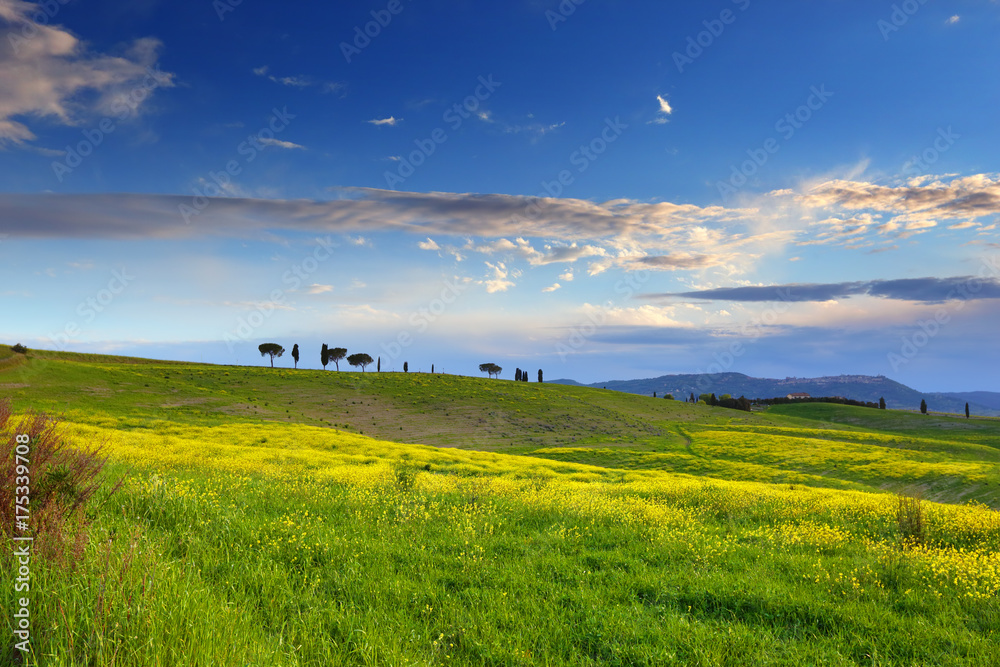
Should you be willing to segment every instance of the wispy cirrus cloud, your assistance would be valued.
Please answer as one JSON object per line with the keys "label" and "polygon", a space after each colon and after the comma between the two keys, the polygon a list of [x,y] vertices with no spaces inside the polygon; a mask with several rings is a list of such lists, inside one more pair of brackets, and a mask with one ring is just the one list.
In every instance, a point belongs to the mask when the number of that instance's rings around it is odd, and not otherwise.
{"label": "wispy cirrus cloud", "polygon": [[279,140],[274,138],[258,138],[258,142],[263,145],[292,150],[297,149],[306,150],[305,146],[288,141]]}
{"label": "wispy cirrus cloud", "polygon": [[340,91],[345,87],[342,83],[318,80],[312,77],[303,75],[280,76],[276,76],[270,73],[270,67],[266,65],[252,69],[253,74],[267,79],[280,85],[302,89],[313,87],[319,88],[321,92],[327,93]]}
{"label": "wispy cirrus cloud", "polygon": [[[546,124],[534,122],[523,124],[503,124],[503,132],[507,134],[528,134],[533,135],[537,139],[563,127],[566,125],[565,121]],[[492,114],[485,112],[486,116],[480,115],[480,119],[488,122],[492,122]]]}
{"label": "wispy cirrus cloud", "polygon": [[377,126],[394,126],[398,124],[404,120],[401,118],[398,119],[393,116],[383,118],[377,118],[366,121],[368,123]]}

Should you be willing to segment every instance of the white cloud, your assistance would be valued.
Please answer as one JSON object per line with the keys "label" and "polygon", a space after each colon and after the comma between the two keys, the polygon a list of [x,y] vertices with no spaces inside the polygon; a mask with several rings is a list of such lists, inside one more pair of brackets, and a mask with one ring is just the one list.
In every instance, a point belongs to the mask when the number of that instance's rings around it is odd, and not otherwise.
{"label": "white cloud", "polygon": [[354,237],[348,236],[347,238],[350,243],[357,246],[362,247],[373,247],[373,244],[370,239],[368,239],[362,236]]}
{"label": "white cloud", "polygon": [[675,316],[676,306],[663,306],[648,304],[635,307],[612,307],[585,303],[580,309],[583,316],[592,321],[601,321],[607,326],[647,326],[670,327],[692,327],[691,323],[677,319]]}
{"label": "white cloud", "polygon": [[389,116],[391,117],[378,119],[378,118],[366,121],[367,123],[372,124],[376,126],[394,126],[403,121],[403,118],[397,119],[393,116]]}
{"label": "white cloud", "polygon": [[668,100],[663,95],[657,95],[657,99],[659,106],[659,115],[648,123],[653,124],[664,124],[670,121],[667,116],[673,114],[673,109]]}
{"label": "white cloud", "polygon": [[661,95],[657,95],[657,99],[659,103],[660,107],[660,112],[664,114],[668,115],[672,114],[673,110],[667,99]]}
{"label": "white cloud", "polygon": [[440,250],[440,246],[434,241],[428,237],[426,241],[417,242],[418,248],[425,250],[435,251]]}
{"label": "white cloud", "polygon": [[553,284],[553,285],[542,289],[543,294],[544,293],[548,293],[553,292],[561,288],[561,286],[558,282]]}
{"label": "white cloud", "polygon": [[582,258],[591,257],[599,257],[606,256],[607,252],[604,248],[587,244],[580,246],[575,242],[568,245],[562,245],[556,246],[546,245],[544,254],[530,258],[529,262],[534,265],[544,265],[552,263],[572,263]]}
{"label": "white cloud", "polygon": [[332,285],[327,285],[317,284],[313,284],[308,286],[307,291],[306,289],[307,294],[321,294],[325,293],[332,292],[334,288]]}
{"label": "white cloud", "polygon": [[566,281],[568,282],[573,281],[574,277],[573,269],[569,269],[558,276],[560,280]]}
{"label": "white cloud", "polygon": [[492,270],[484,280],[477,281],[477,284],[485,285],[487,293],[491,294],[506,291],[510,288],[515,286],[515,283],[507,278],[513,274],[502,261],[495,264],[489,262],[485,262],[486,266]]}
{"label": "white cloud", "polygon": [[21,145],[37,138],[25,119],[43,117],[68,126],[76,126],[93,119],[97,113],[112,117],[136,115],[149,104],[151,90],[174,87],[174,75],[157,70],[157,61],[161,43],[152,37],[134,40],[119,56],[91,52],[78,38],[62,27],[36,24],[30,17],[39,14],[38,5],[20,0],[4,0],[0,5],[0,71],[0,149],[6,144]]}
{"label": "white cloud", "polygon": [[957,24],[960,20],[960,16],[958,15],[954,15],[947,19],[946,24],[951,25]]}
{"label": "white cloud", "polygon": [[280,140],[273,138],[259,138],[258,141],[263,145],[268,146],[272,146],[287,149],[299,149],[306,150],[306,147],[302,145],[287,141]]}

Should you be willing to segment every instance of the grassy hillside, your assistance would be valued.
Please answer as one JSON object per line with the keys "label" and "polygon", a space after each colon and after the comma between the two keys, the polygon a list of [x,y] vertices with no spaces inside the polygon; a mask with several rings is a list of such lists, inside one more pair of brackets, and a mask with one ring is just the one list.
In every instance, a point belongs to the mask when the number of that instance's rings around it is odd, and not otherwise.
{"label": "grassy hillside", "polygon": [[[769,664],[992,665],[1000,661],[1000,514],[982,505],[921,503],[918,523],[907,519],[896,497],[878,489],[910,487],[957,502],[976,495],[993,503],[1000,455],[998,422],[953,420],[817,405],[780,406],[764,414],[749,414],[599,390],[437,375],[369,374],[149,363],[121,363],[61,354],[0,370],[0,398],[11,397],[17,410],[39,407],[65,415],[61,433],[76,445],[103,444],[126,483],[120,492],[90,508],[89,540],[65,556],[33,560],[36,665],[273,665],[662,665]],[[12,590],[14,568],[3,564],[0,585]],[[0,439],[24,427],[11,423]]]}
{"label": "grassy hillside", "polygon": [[[368,373],[136,362],[113,364],[85,355],[58,354],[48,358],[39,356],[0,374],[0,394],[12,397],[15,406],[64,413],[75,421],[95,423],[108,416],[127,418],[125,428],[146,428],[161,421],[212,426],[237,420],[252,423],[285,422],[320,426],[397,442],[502,452],[623,469],[654,469],[730,479],[810,485],[861,490],[892,490],[920,493],[927,499],[958,502],[976,500],[1000,508],[1000,421],[961,419],[817,404],[772,407],[767,413],[748,413],[590,388],[430,374]],[[860,439],[855,433],[875,430],[881,435]]]}

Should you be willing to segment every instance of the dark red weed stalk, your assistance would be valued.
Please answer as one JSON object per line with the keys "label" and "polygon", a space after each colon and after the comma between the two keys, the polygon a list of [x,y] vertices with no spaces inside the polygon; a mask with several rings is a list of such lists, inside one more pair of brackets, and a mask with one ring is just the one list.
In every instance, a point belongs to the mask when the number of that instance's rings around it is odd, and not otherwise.
{"label": "dark red weed stalk", "polygon": [[[9,399],[0,399],[0,508],[0,533],[8,537],[26,534],[25,525],[35,539],[35,548],[41,556],[50,558],[59,563],[77,564],[86,544],[87,504],[107,481],[102,473],[107,462],[100,446],[86,448],[70,447],[59,431],[57,420],[43,413],[30,413],[16,423]],[[14,510],[15,498],[28,497],[28,514],[19,516]],[[108,485],[108,497],[120,488],[123,478]]]}

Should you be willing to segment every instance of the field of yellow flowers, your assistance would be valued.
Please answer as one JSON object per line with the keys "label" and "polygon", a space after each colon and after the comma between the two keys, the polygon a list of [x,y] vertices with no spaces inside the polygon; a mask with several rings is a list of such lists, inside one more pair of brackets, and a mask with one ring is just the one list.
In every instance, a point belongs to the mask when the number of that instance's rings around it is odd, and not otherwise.
{"label": "field of yellow flowers", "polygon": [[[85,554],[72,569],[38,566],[35,605],[37,636],[34,664],[43,665],[772,665],[994,665],[1000,663],[1000,514],[983,505],[919,503],[920,524],[904,521],[902,501],[893,494],[699,477],[658,470],[631,470],[538,458],[395,443],[318,426],[240,421],[203,425],[170,421],[142,422],[107,415],[61,425],[71,442],[104,443],[115,474],[127,474],[122,490],[96,505]],[[693,449],[756,446],[763,465],[788,432],[709,429],[692,438]],[[858,460],[857,465],[902,465],[887,448],[887,462]],[[822,458],[822,453],[795,442],[803,457]],[[4,571],[0,583],[10,591],[14,574]]]}

